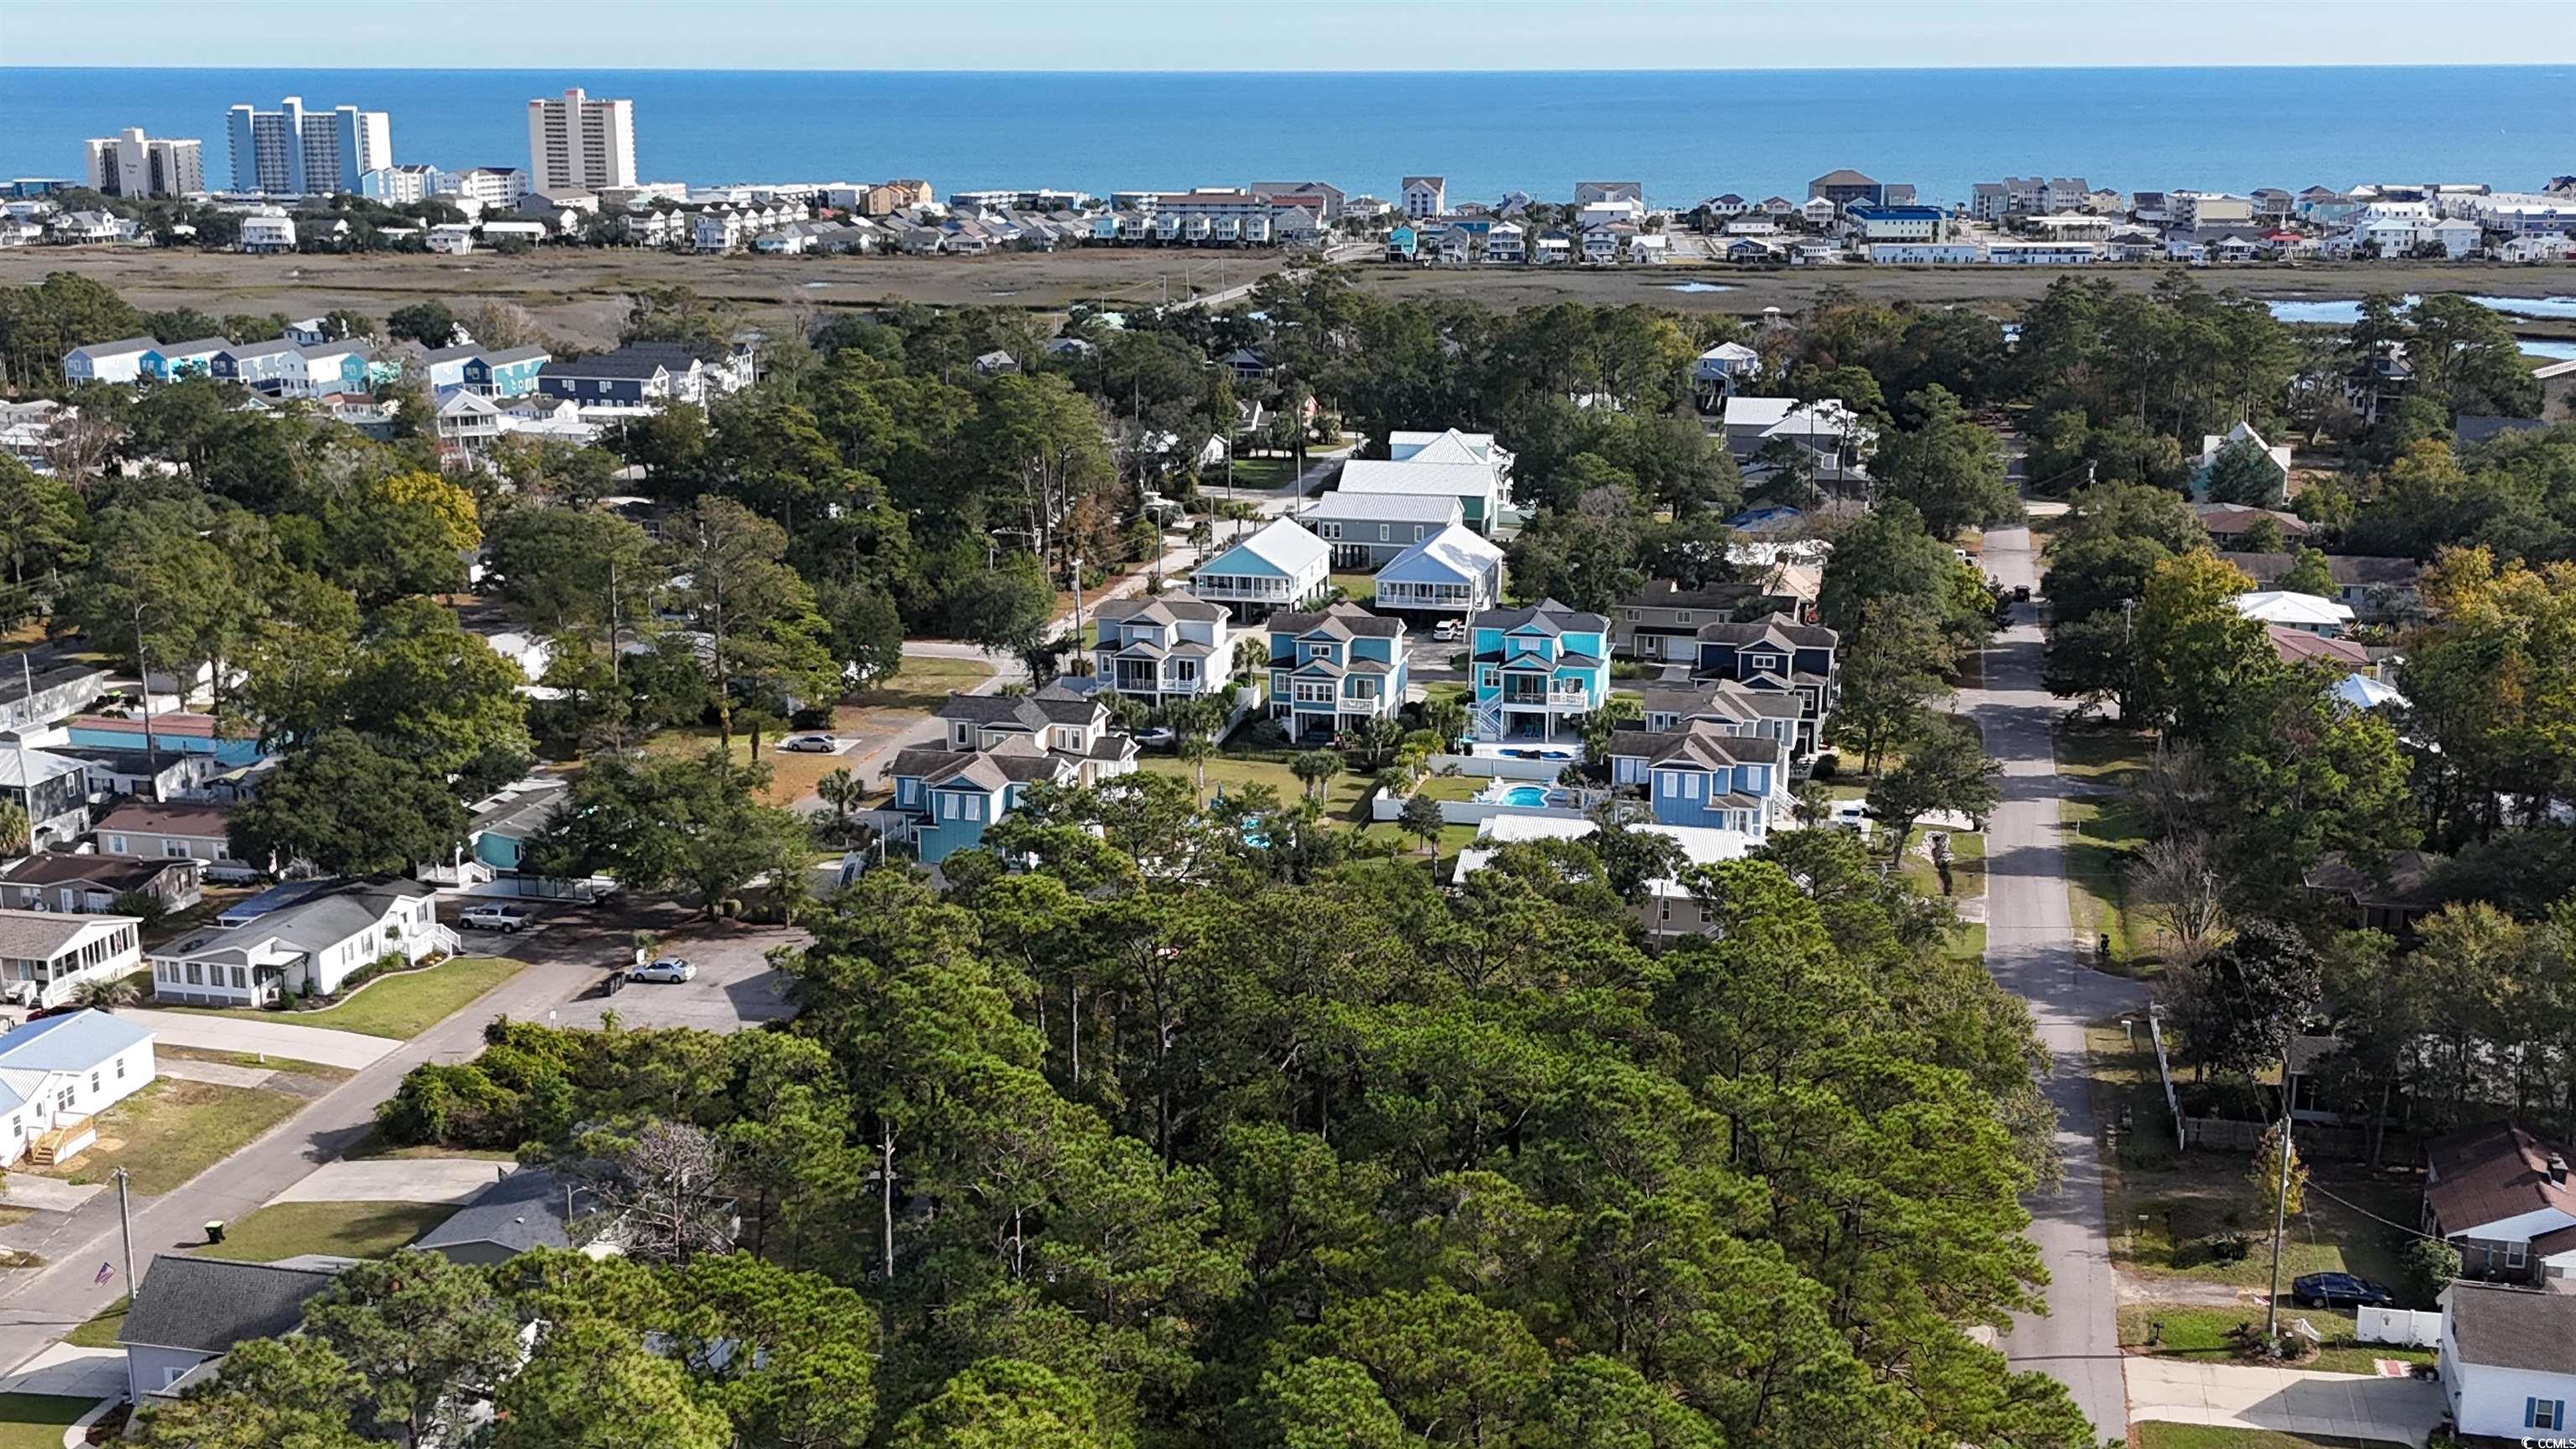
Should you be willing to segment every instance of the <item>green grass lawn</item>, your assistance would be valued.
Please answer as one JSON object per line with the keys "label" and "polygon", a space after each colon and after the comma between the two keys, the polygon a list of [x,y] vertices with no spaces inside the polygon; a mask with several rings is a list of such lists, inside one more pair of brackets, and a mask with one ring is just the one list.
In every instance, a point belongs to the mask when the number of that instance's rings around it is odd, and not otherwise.
{"label": "green grass lawn", "polygon": [[[1949,837],[1952,851],[1952,899],[1970,899],[1986,894],[1986,861],[1985,836],[1976,832],[1952,832]],[[1937,896],[1941,894],[1938,873],[1928,855],[1910,847],[1901,867],[1905,876],[1922,895]],[[1922,840],[1918,832],[1917,845]]]}
{"label": "green grass lawn", "polygon": [[[1239,490],[1276,490],[1288,487],[1297,477],[1295,457],[1247,457],[1237,453],[1232,464],[1232,486]],[[1221,464],[1202,485],[1202,493],[1212,493],[1222,499],[1226,485],[1225,473]]]}
{"label": "green grass lawn", "polygon": [[[2121,1305],[2117,1312],[2120,1341],[2125,1346],[2144,1346],[2155,1337],[2154,1356],[2198,1361],[2233,1362],[2238,1356],[2228,1334],[2240,1324],[2252,1324],[2259,1333],[2264,1315],[2259,1305],[2232,1307],[2149,1303]],[[2302,1317],[2323,1336],[2317,1358],[2298,1366],[2325,1372],[2376,1374],[2375,1359],[2391,1359],[2411,1363],[2432,1363],[2433,1350],[2358,1342],[2355,1316],[2349,1312],[2305,1309],[2284,1303],[2280,1314],[2283,1325]]]}
{"label": "green grass lawn", "polygon": [[[1257,784],[1275,789],[1283,803],[1293,803],[1304,796],[1305,786],[1285,763],[1216,756],[1205,762],[1205,777],[1209,797],[1221,789],[1231,796]],[[1359,818],[1360,803],[1367,791],[1370,777],[1346,770],[1327,781],[1324,809],[1327,820],[1350,822]],[[1146,770],[1173,775],[1188,782],[1196,778],[1190,762],[1175,755],[1159,754],[1142,757],[1138,765]]]}
{"label": "green grass lawn", "polygon": [[2097,954],[2094,960],[2124,974],[2153,975],[2156,964],[2145,956],[2142,929],[2132,921],[2126,870],[2130,853],[2145,843],[2147,825],[2143,812],[2125,797],[2105,800],[2069,800],[2061,803],[2061,821],[2068,832],[2064,842],[2072,923],[2083,949],[2094,949],[2096,937],[2108,936],[2111,948],[2106,962]]}
{"label": "green grass lawn", "polygon": [[2141,1421],[2132,1426],[2133,1443],[2140,1449],[2402,1449],[2389,1441],[2366,1441],[2337,1437],[2312,1437],[2276,1431],[2149,1421]]}
{"label": "green grass lawn", "polygon": [[426,969],[393,973],[369,983],[337,1006],[317,1011],[274,1011],[252,1008],[166,1007],[195,1014],[232,1016],[300,1026],[325,1027],[406,1041],[459,1010],[524,968],[524,963],[502,957],[460,956]]}
{"label": "green grass lawn", "polygon": [[69,1397],[15,1393],[0,1394],[0,1449],[60,1449],[65,1431],[93,1406],[91,1401]]}
{"label": "green grass lawn", "polygon": [[1341,590],[1345,598],[1364,607],[1371,606],[1375,598],[1375,580],[1373,574],[1335,572],[1329,575],[1328,581],[1331,586]]}
{"label": "green grass lawn", "polygon": [[1438,838],[1435,857],[1424,857],[1420,838],[1402,830],[1398,822],[1377,822],[1364,827],[1359,833],[1363,838],[1376,842],[1395,841],[1401,848],[1400,859],[1416,863],[1436,858],[1445,874],[1447,867],[1476,836],[1479,826],[1459,824],[1444,825]]}
{"label": "green grass lawn", "polygon": [[1426,779],[1417,792],[1437,801],[1454,803],[1470,801],[1491,782],[1485,778],[1461,775],[1436,775]]}
{"label": "green grass lawn", "polygon": [[970,690],[989,679],[994,671],[980,660],[915,657],[906,656],[894,677],[872,689],[849,697],[845,703],[864,708],[897,708],[935,710],[953,692]]}
{"label": "green grass lawn", "polygon": [[304,1254],[324,1254],[360,1258],[383,1257],[410,1243],[457,1211],[451,1204],[315,1201],[269,1204],[227,1225],[225,1243],[193,1249],[209,1256],[256,1262],[271,1262]]}
{"label": "green grass lawn", "polygon": [[97,1144],[62,1168],[21,1167],[14,1169],[83,1184],[107,1183],[115,1166],[128,1168],[133,1192],[150,1197],[171,1191],[289,1118],[305,1100],[281,1091],[229,1087],[164,1077],[96,1115]]}
{"label": "green grass lawn", "polygon": [[1953,934],[1947,948],[1948,952],[1958,959],[1983,963],[1987,941],[1987,925],[1981,922],[1967,922],[1960,925]]}

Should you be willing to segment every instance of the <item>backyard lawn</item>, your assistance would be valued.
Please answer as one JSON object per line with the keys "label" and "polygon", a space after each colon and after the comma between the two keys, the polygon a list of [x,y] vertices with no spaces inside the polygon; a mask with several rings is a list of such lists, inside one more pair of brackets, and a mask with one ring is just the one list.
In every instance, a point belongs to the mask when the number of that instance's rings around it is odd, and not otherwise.
{"label": "backyard lawn", "polygon": [[[2121,1305],[2117,1312],[2120,1341],[2124,1347],[2145,1347],[2153,1336],[2153,1356],[2205,1362],[2233,1362],[2238,1356],[2228,1334],[2240,1324],[2252,1324],[2258,1333],[2265,1315],[2259,1303],[2233,1307],[2145,1303]],[[2279,1315],[2284,1326],[2303,1318],[2322,1336],[2318,1357],[2298,1367],[2328,1372],[2376,1375],[2375,1360],[2387,1359],[2410,1363],[2431,1363],[2435,1356],[2431,1350],[2357,1341],[2355,1315],[2344,1311],[2303,1309],[2284,1302]]]}
{"label": "backyard lawn", "polygon": [[[1208,795],[1212,797],[1220,790],[1232,795],[1258,784],[1275,789],[1283,803],[1292,803],[1304,797],[1305,787],[1286,763],[1215,756],[1204,762]],[[1370,777],[1346,770],[1327,781],[1323,812],[1328,820],[1350,822],[1361,819],[1361,800],[1368,790]],[[1192,781],[1197,777],[1190,762],[1177,756],[1159,754],[1142,757],[1139,768]]]}
{"label": "backyard lawn", "polygon": [[431,968],[393,973],[368,983],[340,1004],[318,1011],[274,1011],[257,1008],[161,1007],[193,1014],[231,1016],[291,1025],[332,1028],[399,1040],[408,1040],[467,1005],[524,968],[524,963],[503,957],[459,956]]}
{"label": "backyard lawn", "polygon": [[97,1143],[64,1167],[50,1168],[23,1165],[13,1170],[85,1184],[107,1183],[115,1166],[128,1168],[133,1192],[147,1197],[167,1193],[283,1122],[306,1101],[293,1093],[263,1088],[238,1088],[164,1077],[96,1115]]}
{"label": "backyard lawn", "polygon": [[[1981,832],[1950,832],[1949,838],[1952,854],[1952,899],[1970,899],[1986,894],[1986,860],[1985,837]],[[1915,844],[1909,848],[1902,865],[1904,875],[1923,895],[1941,896],[1939,876],[1919,833]]]}
{"label": "backyard lawn", "polygon": [[0,1449],[60,1449],[65,1431],[94,1405],[82,1398],[17,1393],[0,1394]]}
{"label": "backyard lawn", "polygon": [[453,1204],[314,1201],[269,1204],[227,1225],[225,1243],[197,1248],[211,1256],[254,1262],[272,1262],[306,1253],[361,1258],[380,1258],[413,1241],[457,1211]]}
{"label": "backyard lawn", "polygon": [[870,690],[846,698],[843,708],[897,708],[927,711],[936,709],[950,693],[970,690],[992,677],[993,670],[981,660],[919,657],[906,656],[893,678]]}
{"label": "backyard lawn", "polygon": [[1364,607],[1372,604],[1375,598],[1375,577],[1371,574],[1335,572],[1329,575],[1328,581],[1331,586],[1341,590],[1345,598]]}

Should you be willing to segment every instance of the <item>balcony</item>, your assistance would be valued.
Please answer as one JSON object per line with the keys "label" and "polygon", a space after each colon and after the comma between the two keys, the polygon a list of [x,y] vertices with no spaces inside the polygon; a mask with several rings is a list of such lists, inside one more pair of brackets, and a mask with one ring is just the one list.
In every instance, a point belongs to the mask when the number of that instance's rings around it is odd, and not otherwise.
{"label": "balcony", "polygon": [[1500,696],[1501,703],[1508,708],[1538,708],[1588,710],[1593,707],[1591,692],[1580,686],[1553,687],[1543,690],[1523,689],[1506,685]]}

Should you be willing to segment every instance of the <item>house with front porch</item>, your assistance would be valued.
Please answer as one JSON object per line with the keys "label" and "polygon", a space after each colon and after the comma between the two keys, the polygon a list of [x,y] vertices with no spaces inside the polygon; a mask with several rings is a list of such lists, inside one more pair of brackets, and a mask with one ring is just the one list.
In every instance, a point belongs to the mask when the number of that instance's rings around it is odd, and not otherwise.
{"label": "house with front porch", "polygon": [[1336,488],[1347,494],[1404,494],[1456,499],[1464,525],[1490,537],[1509,498],[1508,483],[1512,454],[1492,445],[1491,435],[1458,433],[1455,429],[1440,434],[1398,433],[1391,436],[1389,460],[1353,460],[1344,464]]}
{"label": "house with front porch", "polygon": [[1318,612],[1276,612],[1266,623],[1270,647],[1269,688],[1271,718],[1280,721],[1293,742],[1323,741],[1366,727],[1371,720],[1396,718],[1405,701],[1407,690],[1406,626],[1402,620],[1378,616],[1352,603],[1338,603]]}
{"label": "house with front porch", "polygon": [[1323,541],[1294,520],[1281,517],[1217,555],[1192,574],[1188,587],[1193,598],[1225,607],[1246,620],[1277,610],[1307,607],[1320,601],[1329,586],[1330,550]]}
{"label": "house with front porch", "polygon": [[1373,582],[1376,607],[1383,611],[1474,615],[1495,608],[1501,601],[1505,575],[1505,550],[1463,525],[1453,523],[1410,547],[1380,569]]}
{"label": "house with front porch", "polygon": [[455,934],[435,920],[436,886],[416,880],[396,879],[337,883],[240,924],[190,932],[150,953],[155,1000],[219,1006],[271,1006],[295,996],[336,994],[353,972],[391,955],[413,965],[456,948]]}
{"label": "house with front porch", "polygon": [[1613,786],[1641,789],[1658,824],[1733,830],[1758,842],[1790,819],[1791,801],[1787,788],[1788,753],[1777,738],[1756,734],[1740,734],[1714,724],[1695,722],[1669,733],[1630,728],[1614,731],[1609,749]]}
{"label": "house with front porch", "polygon": [[1776,613],[1754,621],[1712,623],[1701,627],[1697,639],[1698,657],[1693,670],[1696,678],[1734,682],[1752,689],[1794,695],[1800,702],[1799,728],[1793,752],[1801,756],[1818,750],[1828,719],[1839,699],[1838,634],[1828,627],[1800,624],[1787,614]]}
{"label": "house with front porch", "polygon": [[1095,677],[1112,689],[1151,708],[1209,695],[1221,697],[1232,672],[1234,637],[1230,612],[1223,606],[1190,597],[1170,596],[1156,599],[1105,600],[1096,610],[1097,638],[1094,647]]}
{"label": "house with front porch", "polygon": [[1028,696],[952,694],[938,713],[946,733],[938,745],[903,749],[887,768],[895,808],[913,820],[913,842],[920,861],[932,865],[981,842],[987,830],[1017,808],[1030,785],[1087,786],[1134,771],[1136,747],[1132,737],[1113,728],[1107,703],[1097,690],[1081,690],[1061,681]]}
{"label": "house with front porch", "polygon": [[181,911],[201,900],[201,863],[189,858],[161,860],[44,850],[0,870],[0,908],[73,914],[108,914],[146,898],[163,911]]}
{"label": "house with front porch", "polygon": [[2554,1287],[2552,1280],[2576,1279],[2576,1186],[2569,1181],[2569,1146],[2549,1142],[2512,1121],[2492,1121],[2438,1137],[2425,1145],[2425,1180],[2421,1214],[2423,1231],[2448,1241],[2461,1254],[2463,1277]]}
{"label": "house with front porch", "polygon": [[1732,682],[1676,681],[1645,684],[1639,691],[1645,730],[1655,733],[1671,733],[1706,725],[1726,733],[1764,737],[1778,742],[1791,759],[1795,757],[1803,706],[1795,692],[1757,688]]}
{"label": "house with front porch", "polygon": [[1651,662],[1692,664],[1698,659],[1698,632],[1709,623],[1735,621],[1777,613],[1795,613],[1799,600],[1754,582],[1725,581],[1686,589],[1673,579],[1651,580],[1643,590],[1620,601],[1614,612],[1613,657]]}
{"label": "house with front porch", "polygon": [[1372,571],[1462,518],[1459,500],[1448,495],[1380,494],[1333,491],[1319,496],[1299,517],[1299,521],[1327,545],[1330,563],[1333,568]]}
{"label": "house with front porch", "polygon": [[65,1004],[84,981],[119,979],[140,968],[139,917],[116,914],[66,914],[57,912],[0,909],[0,997],[24,1007],[50,1007]]}
{"label": "house with front porch", "polygon": [[1549,598],[1529,606],[1481,612],[1470,619],[1471,732],[1478,741],[1561,741],[1579,738],[1575,720],[1604,706],[1609,696],[1608,620]]}

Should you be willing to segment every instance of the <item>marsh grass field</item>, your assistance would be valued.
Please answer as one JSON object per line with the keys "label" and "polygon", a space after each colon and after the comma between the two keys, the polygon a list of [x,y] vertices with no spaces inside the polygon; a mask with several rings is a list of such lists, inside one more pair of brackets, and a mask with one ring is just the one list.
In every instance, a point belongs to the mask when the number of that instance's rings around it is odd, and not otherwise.
{"label": "marsh grass field", "polygon": [[[1280,251],[1171,248],[1089,248],[970,257],[703,256],[634,249],[543,248],[521,255],[252,255],[118,246],[0,250],[0,286],[29,285],[60,269],[95,277],[147,311],[189,305],[210,313],[286,311],[300,315],[343,307],[380,316],[417,300],[502,299],[526,307],[554,336],[592,346],[613,345],[627,295],[646,287],[682,285],[740,306],[757,322],[898,302],[1001,306],[1054,315],[1082,301],[1129,309],[1241,284],[1289,264]],[[1464,268],[1407,267],[1360,260],[1339,265],[1358,287],[1387,297],[1470,300],[1505,309],[1555,304],[1645,305],[1685,312],[1755,315],[1771,305],[1796,313],[1828,291],[1932,304],[1984,302],[2009,306],[2036,298],[2063,274],[2098,275],[2144,291],[2177,269],[2169,266],[1874,268],[1865,265],[1756,269],[1716,265]],[[2536,297],[2576,293],[2576,268],[2482,263],[2384,261],[2206,268],[2189,273],[2205,287],[2232,287],[2267,297],[2344,298],[2367,292],[2451,291]],[[2576,322],[2516,319],[2516,331],[2533,336],[2576,336]]]}

